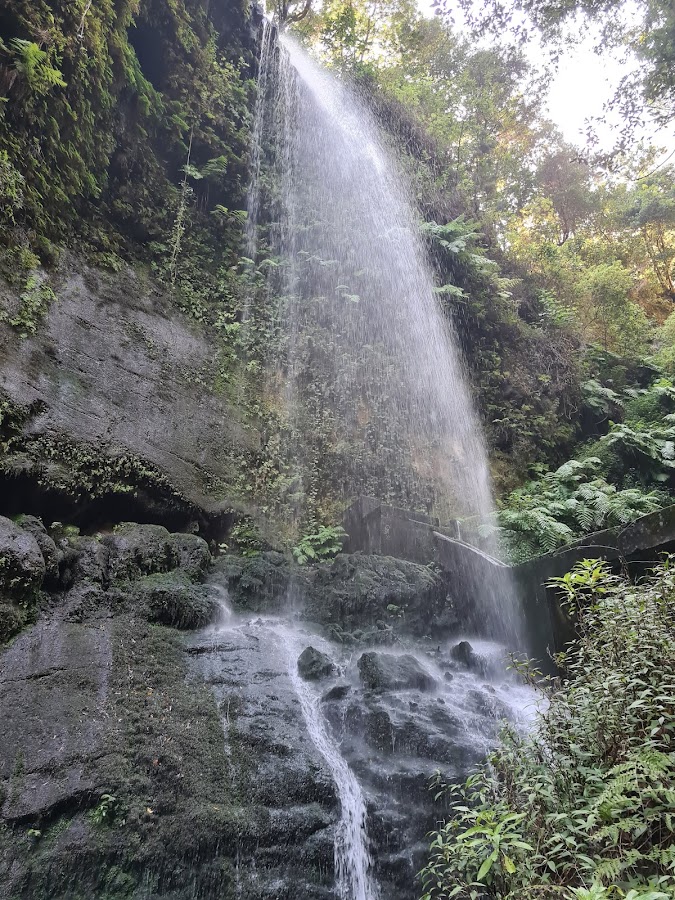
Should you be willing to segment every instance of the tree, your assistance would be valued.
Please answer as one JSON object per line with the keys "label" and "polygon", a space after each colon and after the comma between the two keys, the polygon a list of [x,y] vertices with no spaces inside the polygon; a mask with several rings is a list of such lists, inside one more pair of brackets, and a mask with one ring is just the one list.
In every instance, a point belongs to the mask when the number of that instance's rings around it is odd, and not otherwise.
{"label": "tree", "polygon": [[586,270],[579,280],[577,288],[586,315],[590,323],[597,331],[604,349],[615,349],[622,336],[622,329],[629,323],[632,306],[629,298],[632,282],[630,274],[620,262],[616,260],[610,263],[603,262]]}
{"label": "tree", "polygon": [[281,26],[300,22],[308,16],[312,7],[312,0],[273,0],[268,5],[268,9],[273,12],[276,20]]}
{"label": "tree", "polygon": [[539,167],[537,174],[537,182],[542,193],[549,198],[559,221],[559,243],[562,244],[578,231],[579,225],[587,221],[596,208],[592,192],[591,175],[588,163],[579,157],[578,151],[570,145],[563,143],[561,147],[545,157]]}
{"label": "tree", "polygon": [[[622,80],[614,102],[625,117],[625,137],[629,138],[647,110],[658,123],[665,124],[675,116],[675,5],[661,0],[636,0],[630,5],[620,0],[482,0],[459,0],[470,24],[480,33],[490,32],[498,36],[510,30],[522,41],[528,40],[532,28],[536,29],[548,45],[554,47],[553,54],[555,60],[565,43],[569,41],[571,29],[577,35],[582,33],[577,17],[582,15],[601,24],[601,35],[598,49],[605,52],[612,48],[628,48],[641,64],[635,73],[627,76]],[[448,0],[435,0],[437,8],[449,13]],[[637,27],[631,15],[632,11],[641,18]]]}
{"label": "tree", "polygon": [[331,65],[358,72],[365,68],[370,70],[385,60],[390,61],[400,52],[400,42],[396,33],[410,22],[420,18],[414,0],[324,0],[320,8],[300,27],[307,39],[316,46],[321,56]]}
{"label": "tree", "polygon": [[636,181],[633,187],[626,192],[624,200],[623,223],[641,238],[654,274],[663,293],[670,301],[675,301],[675,181],[675,168],[668,167]]}

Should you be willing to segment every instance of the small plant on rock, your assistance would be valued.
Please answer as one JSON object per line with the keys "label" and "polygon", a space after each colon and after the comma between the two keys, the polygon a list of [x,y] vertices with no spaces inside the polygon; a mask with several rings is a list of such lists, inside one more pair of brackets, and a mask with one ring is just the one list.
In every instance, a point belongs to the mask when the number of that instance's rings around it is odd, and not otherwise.
{"label": "small plant on rock", "polygon": [[101,795],[99,803],[91,812],[91,817],[94,824],[98,826],[106,825],[110,825],[114,819],[118,811],[119,804],[116,797],[107,793]]}
{"label": "small plant on rock", "polygon": [[303,535],[298,543],[292,550],[293,556],[299,565],[304,565],[308,562],[332,559],[341,551],[347,534],[341,526],[320,526],[316,531]]}

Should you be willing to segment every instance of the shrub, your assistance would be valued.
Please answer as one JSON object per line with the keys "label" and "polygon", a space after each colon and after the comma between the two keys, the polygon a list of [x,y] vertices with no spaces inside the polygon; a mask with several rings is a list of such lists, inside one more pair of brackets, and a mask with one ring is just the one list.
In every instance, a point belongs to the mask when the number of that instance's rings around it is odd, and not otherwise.
{"label": "shrub", "polygon": [[551,678],[543,682],[547,704],[540,709],[532,734],[525,738],[506,728],[501,747],[490,756],[488,764],[462,784],[445,784],[440,774],[433,785],[437,798],[447,798],[450,808],[448,819],[433,835],[429,861],[421,874],[425,900],[519,900],[554,897],[566,900],[602,900],[620,898],[659,900],[675,896],[675,578],[674,557],[669,557],[639,586],[613,575],[601,561],[585,561],[560,581],[576,621],[577,638],[558,659],[565,672],[561,685]]}
{"label": "shrub", "polygon": [[341,551],[346,533],[341,526],[320,526],[316,532],[303,535],[298,544],[292,550],[294,556],[299,565],[303,565],[310,561],[316,561],[324,559],[329,559],[335,556]]}
{"label": "shrub", "polygon": [[627,524],[640,516],[659,509],[670,502],[669,496],[661,491],[646,492],[638,488],[619,490],[596,473],[601,466],[601,458],[591,457],[582,460],[570,460],[555,470],[511,493],[497,516],[501,540],[512,559],[518,561],[553,550],[584,535],[603,528]]}

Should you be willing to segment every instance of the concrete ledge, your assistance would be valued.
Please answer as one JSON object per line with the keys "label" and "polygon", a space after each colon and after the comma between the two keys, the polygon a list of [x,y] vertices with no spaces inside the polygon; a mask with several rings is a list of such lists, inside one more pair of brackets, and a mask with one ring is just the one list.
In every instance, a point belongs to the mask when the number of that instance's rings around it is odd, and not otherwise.
{"label": "concrete ledge", "polygon": [[472,625],[480,631],[484,612],[481,602],[486,597],[499,603],[499,591],[503,589],[505,569],[509,572],[517,592],[529,634],[530,649],[539,656],[558,651],[573,637],[572,625],[560,605],[555,591],[546,587],[548,581],[571,570],[576,563],[586,558],[598,558],[617,563],[630,570],[637,571],[657,562],[661,552],[675,551],[675,505],[646,515],[627,525],[593,533],[574,543],[516,566],[511,567],[480,549],[458,539],[459,528],[441,529],[437,521],[426,515],[389,506],[372,498],[362,497],[349,507],[343,518],[343,525],[348,535],[348,550],[392,556],[424,564],[435,563],[449,573],[456,591],[468,609],[474,611]]}

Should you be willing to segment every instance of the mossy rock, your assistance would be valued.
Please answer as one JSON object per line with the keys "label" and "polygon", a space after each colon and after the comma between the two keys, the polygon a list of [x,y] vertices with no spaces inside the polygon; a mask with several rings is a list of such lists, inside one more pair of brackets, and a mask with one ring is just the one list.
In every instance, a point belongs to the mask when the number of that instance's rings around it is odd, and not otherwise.
{"label": "mossy rock", "polygon": [[57,547],[55,542],[48,533],[42,520],[38,517],[27,515],[22,515],[17,518],[17,523],[23,531],[32,535],[39,547],[45,563],[45,572],[44,587],[47,589],[56,587],[59,581],[60,565],[63,559],[63,553]]}
{"label": "mossy rock", "polygon": [[201,628],[213,621],[217,608],[216,601],[206,593],[198,588],[185,586],[174,585],[163,587],[156,587],[149,592],[148,601],[148,618],[153,622],[184,630]]}
{"label": "mossy rock", "polygon": [[24,625],[26,621],[26,615],[25,611],[0,597],[0,645],[5,643],[18,633]]}
{"label": "mossy rock", "polygon": [[206,586],[194,584],[182,570],[143,577],[135,581],[117,585],[116,590],[118,603],[131,612],[136,611],[150,622],[182,630],[187,630],[201,628],[213,621],[217,610],[217,600]]}
{"label": "mossy rock", "polygon": [[25,604],[31,604],[35,602],[44,579],[46,570],[44,558],[37,542],[33,536],[5,517],[0,516],[0,589],[5,595]]}

